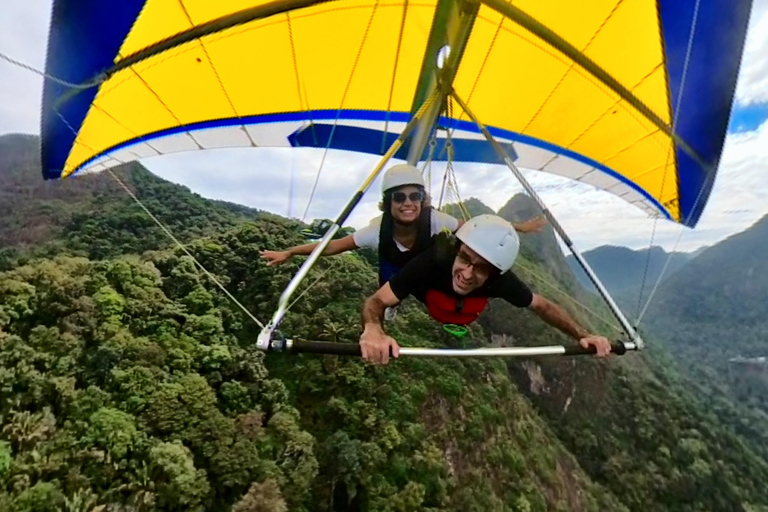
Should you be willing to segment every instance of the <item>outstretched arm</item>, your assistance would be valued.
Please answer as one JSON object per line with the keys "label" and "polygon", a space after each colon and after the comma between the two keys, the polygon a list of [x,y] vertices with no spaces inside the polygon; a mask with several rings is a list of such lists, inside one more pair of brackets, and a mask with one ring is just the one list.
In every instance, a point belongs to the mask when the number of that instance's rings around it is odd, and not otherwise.
{"label": "outstretched arm", "polygon": [[[259,252],[262,258],[268,260],[268,266],[279,265],[291,257],[297,255],[310,255],[319,242],[314,243],[292,247],[284,251],[269,251],[267,250]],[[338,254],[359,248],[355,243],[352,234],[342,238],[331,241],[326,248],[322,255],[327,256]]]}
{"label": "outstretched arm", "polygon": [[391,346],[393,357],[399,357],[399,347],[396,341],[385,334],[382,323],[385,309],[396,305],[400,302],[391,289],[390,284],[388,282],[373,295],[367,298],[364,304],[362,313],[363,331],[360,340],[361,349],[363,358],[375,363],[387,364],[389,359],[389,352]]}
{"label": "outstretched arm", "polygon": [[543,227],[547,224],[547,219],[541,215],[536,217],[520,223],[514,223],[512,224],[515,230],[521,233],[529,233],[540,232]]}
{"label": "outstretched arm", "polygon": [[558,305],[537,294],[533,294],[533,299],[529,308],[538,316],[543,320],[579,342],[582,347],[586,348],[591,345],[596,347],[598,357],[605,357],[610,351],[610,343],[608,339],[604,337],[592,334],[578,324]]}

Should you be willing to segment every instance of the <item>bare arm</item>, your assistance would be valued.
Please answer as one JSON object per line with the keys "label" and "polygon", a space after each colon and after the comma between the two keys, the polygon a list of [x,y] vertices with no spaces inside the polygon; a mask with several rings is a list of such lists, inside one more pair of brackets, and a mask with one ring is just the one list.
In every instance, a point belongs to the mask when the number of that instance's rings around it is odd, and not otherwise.
{"label": "bare arm", "polygon": [[383,332],[382,324],[384,313],[386,308],[395,306],[400,302],[394,294],[389,283],[387,283],[371,296],[367,298],[363,306],[362,317],[364,331],[377,329]]}
{"label": "bare arm", "polygon": [[536,315],[549,324],[557,328],[562,332],[576,340],[578,340],[589,335],[587,331],[576,323],[561,307],[538,294],[534,294],[532,302],[529,307]]}
{"label": "bare arm", "polygon": [[[349,235],[339,239],[331,240],[323,253],[326,256],[334,255],[351,250],[353,250],[357,248],[352,235]],[[292,247],[287,250],[292,256],[299,255],[309,255],[320,242],[315,242],[315,243]]]}
{"label": "bare arm", "polygon": [[541,216],[536,217],[520,223],[514,223],[512,224],[515,230],[521,233],[527,233],[540,232],[543,227],[548,223],[545,217],[540,215]]}
{"label": "bare arm", "polygon": [[535,293],[532,302],[529,308],[538,316],[543,320],[579,342],[581,346],[586,348],[591,345],[596,347],[598,357],[603,357],[609,354],[611,348],[609,340],[602,336],[592,334],[582,327],[574,320],[558,305]]}
{"label": "bare arm", "polygon": [[[269,260],[268,265],[277,265],[296,255],[309,255],[320,242],[292,247],[284,251],[261,251],[261,258]],[[352,235],[348,235],[340,239],[332,240],[325,249],[322,255],[327,256],[338,254],[359,248],[355,243]]]}
{"label": "bare arm", "polygon": [[362,312],[363,331],[360,340],[362,355],[364,359],[377,363],[387,364],[391,346],[393,357],[399,357],[399,347],[396,341],[385,333],[382,325],[385,308],[397,305],[400,301],[392,291],[391,286],[387,283],[373,295],[367,298],[364,304]]}

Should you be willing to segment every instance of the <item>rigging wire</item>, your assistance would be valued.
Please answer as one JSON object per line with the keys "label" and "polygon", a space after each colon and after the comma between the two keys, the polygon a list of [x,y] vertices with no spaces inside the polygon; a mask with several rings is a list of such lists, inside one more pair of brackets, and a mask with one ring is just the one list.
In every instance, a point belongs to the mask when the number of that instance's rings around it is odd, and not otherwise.
{"label": "rigging wire", "polygon": [[289,181],[288,194],[287,217],[289,220],[292,216],[293,206],[294,182],[295,164],[296,155],[296,151],[291,151],[291,163]]}
{"label": "rigging wire", "polygon": [[[446,134],[445,142],[438,158],[442,158],[445,153],[446,159],[446,168],[443,174],[440,197],[438,205],[438,210],[442,211],[444,204],[444,200],[448,200],[455,197],[459,214],[465,222],[472,218],[461,197],[453,165],[455,159],[455,155],[452,134],[456,130],[455,126],[451,127],[450,122],[453,118],[453,113],[452,104],[449,99],[446,104],[446,116],[449,126],[445,128]],[[433,139],[436,144],[436,139],[437,129],[433,134]]]}
{"label": "rigging wire", "polygon": [[446,190],[446,185],[448,176],[447,171],[443,173],[443,178],[441,188],[440,196],[438,204],[438,210],[442,211],[443,207],[443,203]]}
{"label": "rigging wire", "polygon": [[47,73],[32,66],[18,60],[12,58],[8,55],[0,51],[0,59],[10,63],[11,64],[34,73],[42,77],[47,80],[71,89],[80,90],[89,89],[100,85],[108,78],[105,74],[89,82],[78,84],[73,82],[67,81]]}
{"label": "rigging wire", "polygon": [[305,294],[322,280],[331,269],[330,265],[322,272],[320,276],[319,276],[309,285],[303,290],[301,294],[288,305],[286,309],[286,312],[290,310]]}
{"label": "rigging wire", "polygon": [[[659,216],[655,214],[653,223],[651,236],[648,247],[648,253],[646,258],[640,290],[638,294],[636,310],[636,314],[638,318],[635,323],[635,329],[638,329],[639,317],[642,306],[642,300],[646,285],[649,270],[653,244],[655,237]],[[663,191],[663,183],[666,176],[666,165],[665,168],[664,177],[662,180],[662,184],[661,188]]]}
{"label": "rigging wire", "polygon": [[453,151],[453,145],[449,134],[445,145],[448,153],[446,168],[443,181],[443,189],[441,190],[440,209],[443,209],[443,197],[452,198],[455,196],[459,213],[464,221],[468,221],[471,217],[461,198],[452,163],[454,154]]}
{"label": "rigging wire", "polygon": [[[132,191],[121,181],[110,167],[107,171],[119,185],[161,229],[186,255],[190,257],[193,261],[203,272],[208,277],[224,292],[227,297],[231,300],[252,320],[263,329],[264,325],[221,284],[181,243],[163,223],[159,221]],[[0,57],[16,65],[41,75],[47,79],[63,85],[68,86],[68,82],[59,79],[50,75],[41,72],[29,66],[9,58],[4,54],[0,53]],[[63,120],[65,125],[77,136],[77,133],[74,129],[63,117],[59,112],[55,113]],[[118,159],[115,159],[121,163],[125,163]]]}
{"label": "rigging wire", "polygon": [[437,142],[434,132],[433,135],[430,139],[429,144],[429,150],[427,158],[422,167],[421,173],[423,178],[426,171],[426,177],[427,193],[431,198],[432,186],[431,188],[432,180],[432,163]]}
{"label": "rigging wire", "polygon": [[[674,130],[678,121],[685,83],[686,81],[691,49],[698,15],[699,1],[697,0],[694,10],[684,62],[679,93],[675,107],[672,129]],[[636,315],[638,315],[635,326],[636,329],[639,324],[642,300],[645,289],[652,251],[651,250],[653,244],[659,219],[659,215],[655,215],[654,218],[648,253],[646,259],[640,291],[638,295]],[[659,197],[663,195],[667,174],[667,168],[675,146],[671,142],[667,155],[661,184],[659,190]]]}
{"label": "rigging wire", "polygon": [[385,124],[382,137],[380,152],[382,154],[386,151],[386,140],[388,132],[391,109],[392,102],[400,55],[408,8],[408,0],[404,0],[397,47],[396,48],[394,65],[388,100],[386,117],[385,118]]}
{"label": "rigging wire", "polygon": [[111,169],[110,167],[107,171],[127,194],[131,196],[134,200],[143,210],[165,233],[185,254],[193,260],[193,261],[220,289],[234,303],[252,320],[263,329],[264,325],[242,304],[201,264],[159,219],[158,220],[143,203]]}
{"label": "rigging wire", "polygon": [[454,156],[454,150],[453,143],[451,139],[450,133],[448,131],[446,145],[447,146],[448,160],[446,172],[448,173],[448,185],[453,194],[455,194],[459,211],[464,221],[468,221],[471,217],[469,212],[461,197],[458,184],[453,166]]}
{"label": "rigging wire", "polygon": [[[107,171],[118,184],[161,229],[202,271],[220,290],[252,320],[263,329],[264,325],[241,303],[201,264],[159,219],[158,220],[143,203],[118,176],[114,173],[112,169],[108,167]],[[4,53],[0,51],[0,59],[4,60],[15,66],[28,70],[50,81],[66,87],[79,90],[92,88],[99,85],[105,81],[106,75],[89,82],[82,84],[76,84],[59,78],[10,57]],[[65,123],[73,132],[76,137],[78,135],[69,123]]]}
{"label": "rigging wire", "polygon": [[[693,41],[698,19],[700,0],[696,0],[686,52],[678,97],[672,126],[673,132],[677,124],[680,112],[682,98],[686,81]],[[652,300],[655,295],[680,241],[685,227],[681,227],[673,249],[669,254],[661,272],[660,272],[644,306],[640,312],[635,323],[636,330],[649,307]],[[702,196],[704,190],[708,188],[710,180],[714,179],[716,169],[712,169],[701,187],[694,203],[686,220],[685,225],[689,221],[694,212]],[[638,304],[638,306],[642,298],[642,292],[645,285],[646,275],[644,277]],[[655,232],[658,215],[654,221],[654,234]],[[649,246],[648,262],[651,254]],[[646,263],[646,273],[647,271],[648,263]],[[665,168],[664,179],[666,176],[666,170]],[[674,140],[671,146],[674,147]],[[671,154],[672,148],[669,149]]]}

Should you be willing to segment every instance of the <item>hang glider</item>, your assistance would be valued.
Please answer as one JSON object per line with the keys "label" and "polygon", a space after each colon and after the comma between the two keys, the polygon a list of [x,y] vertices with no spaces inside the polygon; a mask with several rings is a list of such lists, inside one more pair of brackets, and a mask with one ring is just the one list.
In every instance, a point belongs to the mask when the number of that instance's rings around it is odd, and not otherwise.
{"label": "hang glider", "polygon": [[[426,159],[428,139],[438,126],[452,130],[455,161],[507,164],[515,172],[518,167],[556,174],[598,187],[651,214],[694,228],[707,203],[716,175],[731,108],[752,0],[611,0],[588,2],[556,1],[382,0],[233,0],[217,2],[202,0],[54,0],[46,72],[80,88],[47,81],[43,94],[42,143],[43,176],[48,180],[104,170],[127,162],[173,152],[228,147],[318,147],[381,155],[383,159],[322,240],[330,240],[390,157],[415,162]],[[276,313],[265,336],[271,335],[283,316]],[[310,257],[296,278],[301,279],[317,258]],[[624,318],[607,297],[619,320]]]}

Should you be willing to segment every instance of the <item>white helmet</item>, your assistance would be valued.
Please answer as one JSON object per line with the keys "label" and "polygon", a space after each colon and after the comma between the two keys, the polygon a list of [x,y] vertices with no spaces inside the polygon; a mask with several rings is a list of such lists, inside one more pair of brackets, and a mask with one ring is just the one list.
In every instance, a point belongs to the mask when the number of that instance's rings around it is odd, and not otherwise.
{"label": "white helmet", "polygon": [[512,267],[519,253],[520,245],[519,235],[510,223],[495,215],[484,214],[475,217],[463,224],[456,233],[456,237],[483,258],[496,267],[503,273]]}
{"label": "white helmet", "polygon": [[414,166],[407,164],[397,164],[388,169],[384,175],[382,182],[382,193],[394,188],[406,185],[415,185],[425,187],[424,181],[418,169]]}

